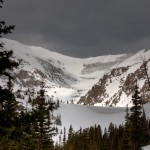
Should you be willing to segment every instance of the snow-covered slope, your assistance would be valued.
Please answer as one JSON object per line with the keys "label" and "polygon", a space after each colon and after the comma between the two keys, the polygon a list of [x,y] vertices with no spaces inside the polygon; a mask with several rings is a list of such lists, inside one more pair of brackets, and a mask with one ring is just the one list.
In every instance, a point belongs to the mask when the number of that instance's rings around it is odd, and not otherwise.
{"label": "snow-covered slope", "polygon": [[33,87],[33,86],[37,88],[39,86],[42,79],[45,81],[48,95],[52,96],[56,99],[61,99],[64,101],[73,101],[77,102],[81,96],[85,94],[94,84],[98,82],[99,78],[113,66],[118,64],[124,60],[128,57],[126,54],[116,55],[101,56],[90,58],[82,59],[65,56],[61,54],[54,52],[48,50],[40,47],[37,47],[24,45],[16,41],[5,39],[1,39],[7,49],[12,49],[16,58],[20,63],[18,70],[15,70],[16,81],[16,88],[20,87],[24,88]]}
{"label": "snow-covered slope", "polygon": [[[133,90],[133,86],[137,78],[145,101],[149,98],[147,90],[146,80],[144,76],[144,70],[142,67],[142,58],[146,58],[144,59],[147,60],[147,66],[149,66],[150,51],[141,51],[135,54],[130,54],[110,55],[94,57],[82,59],[65,56],[61,54],[39,47],[24,45],[16,41],[5,39],[0,39],[0,42],[4,42],[7,49],[12,49],[14,52],[15,59],[21,63],[19,67],[14,73],[15,77],[15,90],[20,89],[34,88],[34,89],[38,90],[41,80],[45,81],[47,94],[54,97],[54,99],[59,99],[65,102],[71,102],[83,104],[101,105],[124,106],[128,103],[132,105],[131,101],[131,97]],[[5,83],[5,79],[0,79],[1,84]]]}
{"label": "snow-covered slope", "polygon": [[143,150],[150,150],[150,145],[143,147]]}
{"label": "snow-covered slope", "polygon": [[137,53],[136,54],[131,56],[119,64],[112,66],[107,73],[105,73],[95,85],[87,92],[85,96],[81,97],[79,101],[80,104],[88,104],[104,106],[108,105],[111,106],[126,106],[128,103],[131,107],[132,103],[131,98],[133,93],[134,93],[135,84],[137,83],[140,89],[142,98],[144,103],[150,102],[149,99],[150,99],[149,90],[150,88],[148,84],[144,66],[143,63],[143,59],[145,59],[145,62],[147,69],[148,74],[150,74],[150,67],[149,69],[150,63],[150,51],[146,51],[142,50]]}

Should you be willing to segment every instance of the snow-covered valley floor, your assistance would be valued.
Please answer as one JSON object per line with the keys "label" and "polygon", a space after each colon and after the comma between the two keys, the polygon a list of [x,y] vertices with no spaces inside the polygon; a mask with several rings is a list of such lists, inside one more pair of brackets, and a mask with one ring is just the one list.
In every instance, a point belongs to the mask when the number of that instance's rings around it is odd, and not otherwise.
{"label": "snow-covered valley floor", "polygon": [[70,124],[73,126],[74,130],[78,130],[80,127],[85,128],[96,124],[100,124],[102,127],[103,128],[108,127],[109,123],[112,122],[116,124],[122,124],[124,121],[125,111],[124,113],[125,108],[115,107],[114,108],[108,107],[89,106],[84,105],[68,104],[63,104],[61,103],[59,109],[55,111],[55,114],[61,114],[62,124],[63,127],[64,125],[67,129],[70,125]]}
{"label": "snow-covered valley floor", "polygon": [[[54,111],[54,115],[61,114],[61,116],[62,126],[58,126],[59,132],[64,129],[64,126],[68,132],[68,130],[70,125],[72,125],[75,132],[76,131],[80,129],[80,127],[85,128],[96,125],[101,125],[102,130],[104,130],[105,126],[107,129],[110,123],[111,122],[117,125],[117,126],[124,123],[125,117],[125,107],[106,107],[92,106],[82,105],[70,104],[66,104],[60,103],[60,107],[56,110]],[[150,103],[145,105],[144,106],[147,118],[150,118]],[[54,137],[55,142],[56,141],[58,141],[59,136]]]}

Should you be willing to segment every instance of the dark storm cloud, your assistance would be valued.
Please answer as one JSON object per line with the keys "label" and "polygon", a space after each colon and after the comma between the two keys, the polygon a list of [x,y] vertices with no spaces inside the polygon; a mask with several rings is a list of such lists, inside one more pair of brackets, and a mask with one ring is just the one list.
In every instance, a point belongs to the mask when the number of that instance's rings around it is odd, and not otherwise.
{"label": "dark storm cloud", "polygon": [[16,30],[11,36],[11,38],[17,40],[26,44],[37,45],[65,54],[78,57],[84,57],[100,55],[107,54],[114,54],[119,53],[130,52],[142,49],[150,49],[150,1],[148,0],[43,0],[45,1],[37,0],[14,0],[12,1],[6,1],[4,6],[0,11],[1,17],[7,21],[7,23],[16,25]]}

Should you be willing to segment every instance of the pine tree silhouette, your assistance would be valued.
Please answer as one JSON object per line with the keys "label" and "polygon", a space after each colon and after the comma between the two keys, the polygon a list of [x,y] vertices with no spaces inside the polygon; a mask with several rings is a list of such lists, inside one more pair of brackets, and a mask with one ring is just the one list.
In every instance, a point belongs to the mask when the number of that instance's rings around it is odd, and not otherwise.
{"label": "pine tree silhouette", "polygon": [[140,150],[141,148],[142,139],[143,137],[142,138],[143,129],[142,124],[143,124],[142,120],[143,122],[142,109],[142,101],[140,95],[139,89],[137,85],[137,83],[135,87],[135,92],[132,97],[132,99],[133,105],[130,110],[131,110],[131,113],[129,117],[129,126],[130,134],[129,139],[130,145],[131,145],[133,150]]}
{"label": "pine tree silhouette", "polygon": [[[13,86],[12,84],[12,80],[13,78],[12,73],[13,69],[18,67],[19,64],[13,59],[13,50],[7,50],[5,47],[5,43],[4,43],[0,41],[0,73],[0,77],[4,77],[3,76],[7,79],[8,79],[7,86],[5,89],[1,84],[0,87],[0,140],[2,143],[0,146],[1,147],[5,149],[6,149],[11,146],[14,146],[15,141],[11,142],[9,141],[11,140],[15,140],[16,138],[17,124],[17,120],[18,116],[17,109],[18,104],[12,91]],[[7,35],[8,33],[12,33],[12,29],[13,31],[15,27],[14,25],[7,26],[5,22],[6,21],[0,21],[0,39],[1,41],[1,39],[3,35]],[[3,0],[0,0],[0,8],[2,8]]]}

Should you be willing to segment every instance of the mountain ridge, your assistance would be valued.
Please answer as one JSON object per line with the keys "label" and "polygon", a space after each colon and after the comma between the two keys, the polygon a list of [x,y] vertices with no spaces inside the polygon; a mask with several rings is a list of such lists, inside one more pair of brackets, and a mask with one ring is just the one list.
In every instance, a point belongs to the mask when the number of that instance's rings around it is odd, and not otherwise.
{"label": "mountain ridge", "polygon": [[[131,105],[132,105],[132,96],[134,92],[135,84],[136,86],[137,83],[140,88],[141,96],[144,104],[149,102],[150,95],[149,97],[149,91],[150,89],[145,72],[145,68],[143,63],[131,63],[131,65],[129,66],[124,67],[120,67],[112,69],[109,73],[104,75],[98,82],[98,83],[93,86],[92,89],[87,92],[85,96],[81,97],[78,103],[81,104],[81,103],[88,104],[93,104],[100,103],[100,105],[105,106],[121,106],[126,104]],[[149,74],[149,71],[150,59],[148,59],[148,60],[144,62],[147,66],[147,70]]]}
{"label": "mountain ridge", "polygon": [[[36,87],[36,90],[40,85],[40,81],[43,80],[46,84],[47,95],[55,97],[53,99],[59,99],[65,102],[84,104],[90,105],[113,106],[124,106],[130,102],[129,97],[126,102],[119,104],[119,100],[115,103],[111,104],[105,96],[105,100],[102,103],[98,101],[98,99],[93,102],[95,103],[87,102],[89,101],[85,98],[87,93],[96,85],[100,84],[100,81],[104,82],[104,79],[108,81],[104,84],[109,84],[102,89],[108,91],[103,93],[107,96],[108,93],[112,93],[111,95],[119,94],[117,90],[113,94],[113,90],[108,87],[113,85],[107,80],[110,80],[110,76],[114,78],[111,79],[115,86],[122,86],[125,82],[129,74],[133,73],[142,65],[142,61],[141,57],[147,60],[150,58],[150,51],[146,51],[142,50],[137,53],[133,54],[126,54],[110,55],[93,57],[82,59],[84,58],[75,58],[67,56],[54,52],[52,52],[46,49],[39,47],[24,45],[18,42],[12,40],[6,39],[0,39],[5,45],[6,49],[10,50],[11,48],[14,52],[14,55],[18,62],[20,62],[19,69],[14,71],[15,78],[15,90],[21,87],[26,88]],[[116,82],[118,76],[120,82]],[[125,78],[121,80],[121,75]],[[140,82],[143,82],[147,79],[144,79]],[[0,82],[4,84],[3,80]]]}

